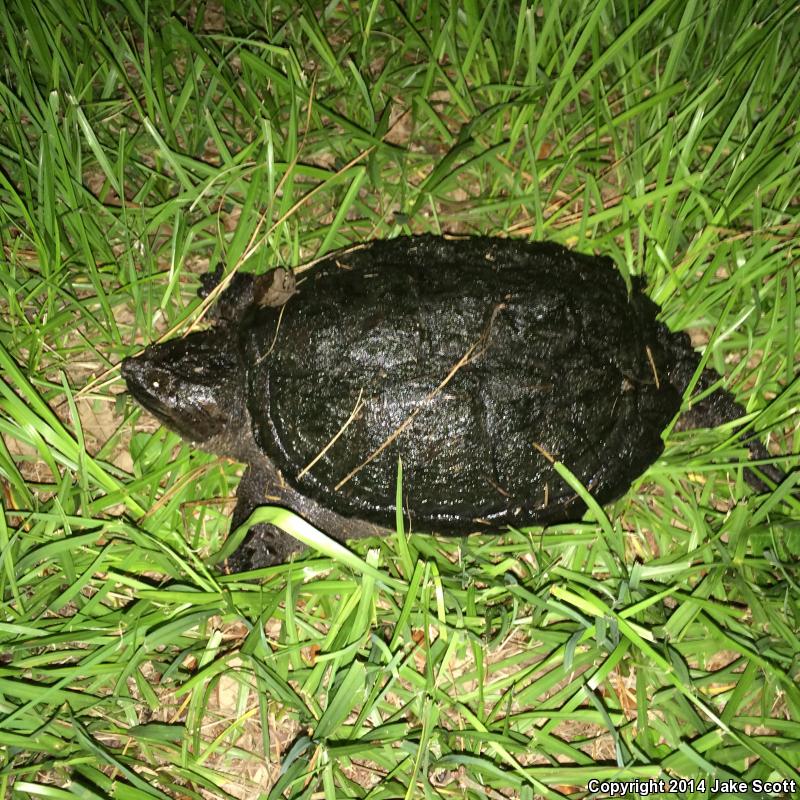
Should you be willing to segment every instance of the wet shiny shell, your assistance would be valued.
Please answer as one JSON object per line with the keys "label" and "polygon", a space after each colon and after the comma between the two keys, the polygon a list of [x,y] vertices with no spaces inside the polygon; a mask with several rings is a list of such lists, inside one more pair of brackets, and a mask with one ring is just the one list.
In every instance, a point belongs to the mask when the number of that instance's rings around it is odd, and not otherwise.
{"label": "wet shiny shell", "polygon": [[393,526],[398,463],[402,458],[404,502],[414,529],[462,533],[492,527],[579,518],[584,507],[552,466],[561,460],[602,503],[621,495],[662,450],[661,432],[680,407],[680,395],[667,378],[670,363],[660,343],[668,333],[656,320],[657,307],[638,291],[631,295],[610,260],[577,254],[557,246],[482,238],[450,241],[429,236],[379,241],[328,260],[307,273],[296,294],[283,308],[254,311],[240,328],[248,371],[248,404],[257,441],[292,487],[340,514]]}

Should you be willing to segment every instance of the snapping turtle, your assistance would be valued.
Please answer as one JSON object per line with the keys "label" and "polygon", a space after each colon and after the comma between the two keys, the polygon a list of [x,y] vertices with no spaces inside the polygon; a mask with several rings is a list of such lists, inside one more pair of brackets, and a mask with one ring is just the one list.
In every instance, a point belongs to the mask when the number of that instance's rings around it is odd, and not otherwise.
{"label": "snapping turtle", "polygon": [[[580,519],[586,506],[553,468],[561,460],[601,504],[619,497],[663,450],[661,433],[680,408],[683,393],[700,363],[685,334],[673,333],[655,319],[659,308],[635,285],[631,293],[610,259],[579,254],[554,244],[486,238],[451,240],[431,235],[372,242],[323,260],[293,289],[282,270],[259,277],[239,274],[217,303],[216,324],[210,329],[146,348],[140,357],[124,359],[121,371],[134,398],[165,424],[202,448],[247,463],[232,524],[238,527],[256,506],[268,502],[289,507],[337,540],[378,533],[392,525],[398,457],[402,457],[405,501],[416,530],[458,534]],[[273,526],[257,526],[228,563],[233,570],[282,562],[300,544]],[[735,419],[745,412],[721,389],[688,412],[683,427]],[[719,377],[708,370],[699,377],[698,387],[705,390]],[[762,458],[767,452],[757,442],[750,451]]]}

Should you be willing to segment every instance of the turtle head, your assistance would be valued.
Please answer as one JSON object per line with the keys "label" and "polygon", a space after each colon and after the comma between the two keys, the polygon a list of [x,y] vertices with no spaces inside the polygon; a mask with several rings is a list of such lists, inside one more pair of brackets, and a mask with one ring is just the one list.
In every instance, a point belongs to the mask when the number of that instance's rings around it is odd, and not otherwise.
{"label": "turtle head", "polygon": [[235,455],[226,443],[239,437],[247,418],[243,396],[246,375],[239,356],[236,337],[212,329],[147,347],[140,356],[123,359],[121,372],[134,399],[161,422],[184,438],[204,448],[220,454]]}

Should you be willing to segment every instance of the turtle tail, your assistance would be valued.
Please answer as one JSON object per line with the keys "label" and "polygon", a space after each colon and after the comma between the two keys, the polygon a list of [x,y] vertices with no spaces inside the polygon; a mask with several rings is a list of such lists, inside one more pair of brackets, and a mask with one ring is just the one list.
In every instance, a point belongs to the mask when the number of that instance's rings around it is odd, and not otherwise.
{"label": "turtle tail", "polygon": [[[719,388],[695,403],[682,414],[675,427],[678,431],[705,427],[709,428],[737,420],[746,415],[746,411],[727,390]],[[671,367],[669,371],[670,381],[679,393],[684,393],[700,364],[700,357],[692,348],[688,335],[670,333],[666,326],[659,325],[659,343],[669,352]],[[781,470],[769,464],[744,468],[744,478],[757,492],[768,492],[772,487],[764,481],[765,477],[777,485],[787,477]],[[749,430],[738,437],[748,448],[751,460],[767,459],[771,457],[765,446]],[[695,386],[695,393],[704,393],[721,379],[715,370],[706,368],[700,375]]]}
{"label": "turtle tail", "polygon": [[[733,395],[726,390],[720,388],[696,403],[683,414],[676,427],[679,431],[703,427],[715,427],[721,424],[737,420],[746,415],[746,410],[734,400]],[[787,477],[781,470],[769,463],[755,467],[744,467],[744,479],[757,491],[763,493],[771,490],[771,486],[765,482],[764,476],[775,484],[781,483]],[[751,459],[756,460],[767,459],[771,457],[765,446],[756,438],[751,430],[739,435],[738,439],[747,446]],[[701,375],[696,387],[701,390],[706,389],[718,381],[719,377],[715,371],[707,369]]]}

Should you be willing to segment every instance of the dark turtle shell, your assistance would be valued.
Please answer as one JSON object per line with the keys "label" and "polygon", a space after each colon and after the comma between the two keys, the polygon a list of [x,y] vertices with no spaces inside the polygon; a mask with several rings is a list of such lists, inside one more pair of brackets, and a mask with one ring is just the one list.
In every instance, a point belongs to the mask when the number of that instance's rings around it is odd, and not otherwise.
{"label": "dark turtle shell", "polygon": [[671,383],[677,352],[691,354],[686,336],[672,334],[655,319],[658,308],[636,287],[631,293],[609,259],[582,255],[553,244],[481,238],[454,240],[425,236],[374,242],[330,258],[310,271],[284,307],[253,309],[239,327],[244,362],[248,368],[247,403],[257,443],[291,488],[338,514],[391,526],[394,517],[398,459],[402,459],[404,501],[415,529],[465,533],[486,526],[521,525],[579,518],[585,507],[552,466],[562,461],[602,504],[620,495],[663,452],[662,431],[679,409],[683,387]]}

